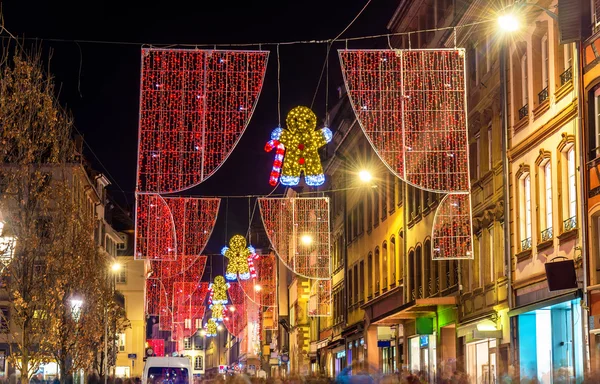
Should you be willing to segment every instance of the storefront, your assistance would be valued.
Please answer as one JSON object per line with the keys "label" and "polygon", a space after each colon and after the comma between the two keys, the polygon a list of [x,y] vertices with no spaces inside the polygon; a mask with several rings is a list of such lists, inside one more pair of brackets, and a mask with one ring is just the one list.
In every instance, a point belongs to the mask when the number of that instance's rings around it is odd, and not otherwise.
{"label": "storefront", "polygon": [[412,373],[422,373],[426,375],[427,382],[435,382],[436,380],[437,361],[436,354],[436,334],[435,332],[431,335],[419,335],[409,338],[409,368]]}
{"label": "storefront", "polygon": [[346,358],[347,362],[347,366],[360,367],[364,364],[365,356],[364,337],[357,337],[347,342]]}
{"label": "storefront", "polygon": [[[498,348],[502,340],[503,334],[498,315],[495,312],[481,319],[464,324],[457,328],[456,336],[460,341],[460,346],[464,355],[464,369],[469,378],[469,382],[473,384],[486,384],[497,383],[499,368]],[[447,368],[443,373],[447,376],[451,374]]]}
{"label": "storefront", "polygon": [[575,296],[576,293],[561,296],[533,305],[511,311],[510,315],[516,318],[519,362],[519,371],[521,380],[536,379],[541,383],[566,382],[580,382],[583,378],[583,359],[581,311],[581,299]]}

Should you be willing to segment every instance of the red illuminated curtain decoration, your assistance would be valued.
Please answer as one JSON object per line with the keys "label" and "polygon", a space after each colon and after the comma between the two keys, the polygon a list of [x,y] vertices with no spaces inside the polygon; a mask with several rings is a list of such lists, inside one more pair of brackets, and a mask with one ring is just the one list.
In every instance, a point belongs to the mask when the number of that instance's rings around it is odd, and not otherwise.
{"label": "red illuminated curtain decoration", "polygon": [[169,193],[188,189],[202,182],[213,174],[222,165],[236,145],[244,131],[252,115],[262,88],[268,59],[268,51],[244,51],[142,48],[137,192]]}
{"label": "red illuminated curtain decoration", "polygon": [[164,356],[165,339],[148,339],[147,342],[147,346],[152,349],[154,357],[155,356],[160,357]]}
{"label": "red illuminated curtain decoration", "polygon": [[317,198],[258,198],[262,220],[271,244],[279,257],[288,268],[298,275],[309,278],[326,280],[331,278],[330,255],[329,199],[325,197]]}
{"label": "red illuminated curtain decoration", "polygon": [[156,194],[137,194],[135,259],[166,260],[176,260],[178,255],[199,255],[205,247],[214,227],[219,209],[220,199],[214,198],[163,197]]}
{"label": "red illuminated curtain decoration", "polygon": [[[247,320],[247,298],[242,288],[238,282],[229,282],[230,286],[228,290],[228,294],[230,303],[227,305],[228,311],[227,319],[224,319],[223,323],[226,327],[229,333],[233,335],[240,335],[241,331],[245,328]],[[231,310],[232,305],[236,309]]]}
{"label": "red illuminated curtain decoration", "polygon": [[254,261],[257,277],[253,279],[239,281],[240,286],[244,292],[248,300],[264,307],[276,307],[277,305],[276,297],[277,289],[277,272],[276,267],[277,259],[275,255],[271,254],[267,255],[261,255]]}
{"label": "red illuminated curtain decoration", "polygon": [[[339,50],[342,71],[350,101],[361,126],[376,153],[394,174],[409,184],[428,191],[451,194],[470,194],[465,68],[465,49],[437,49],[432,50]],[[461,238],[470,235],[471,213],[470,206],[461,208],[465,214],[453,215],[455,234]],[[440,252],[444,259],[472,258],[472,250],[466,253],[460,248],[443,248],[453,243],[439,240]]]}
{"label": "red illuminated curtain decoration", "polygon": [[[449,194],[444,197],[437,208],[434,218],[434,222],[432,234],[432,259],[442,260],[447,259],[461,258],[468,259],[473,258],[472,249],[472,239],[471,210],[470,212],[471,202],[470,195],[466,194]],[[452,254],[446,253],[452,250]]]}
{"label": "red illuminated curtain decoration", "polygon": [[195,333],[199,324],[198,320],[201,321],[204,316],[205,310],[204,302],[208,292],[208,283],[188,282],[176,282],[173,287],[174,296],[173,311],[173,320],[174,326],[179,326],[182,330],[183,337],[189,337]]}
{"label": "red illuminated curtain decoration", "polygon": [[332,293],[331,280],[313,280],[311,287],[308,305],[308,315],[314,317],[327,317],[331,316],[331,309]]}

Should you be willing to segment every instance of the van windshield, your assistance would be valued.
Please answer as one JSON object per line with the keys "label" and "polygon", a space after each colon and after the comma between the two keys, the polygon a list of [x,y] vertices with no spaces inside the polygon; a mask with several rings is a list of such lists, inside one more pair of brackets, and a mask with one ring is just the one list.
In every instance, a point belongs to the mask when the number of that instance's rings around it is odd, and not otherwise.
{"label": "van windshield", "polygon": [[186,368],[150,367],[148,371],[148,377],[147,384],[188,384],[188,371]]}

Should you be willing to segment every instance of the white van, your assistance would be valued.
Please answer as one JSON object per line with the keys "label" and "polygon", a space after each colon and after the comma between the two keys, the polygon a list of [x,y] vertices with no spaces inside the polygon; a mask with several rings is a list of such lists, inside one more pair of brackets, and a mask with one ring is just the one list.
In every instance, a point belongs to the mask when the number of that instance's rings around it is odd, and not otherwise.
{"label": "white van", "polygon": [[172,357],[167,356],[163,357],[147,357],[144,368],[142,379],[142,384],[192,384],[193,378],[190,359],[187,357]]}

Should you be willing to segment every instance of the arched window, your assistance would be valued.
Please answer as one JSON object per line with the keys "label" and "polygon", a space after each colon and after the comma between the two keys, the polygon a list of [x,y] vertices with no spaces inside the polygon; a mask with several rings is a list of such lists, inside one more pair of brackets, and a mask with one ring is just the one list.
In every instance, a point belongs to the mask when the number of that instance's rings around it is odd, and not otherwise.
{"label": "arched window", "polygon": [[433,291],[433,284],[435,280],[432,278],[432,274],[431,245],[429,238],[424,244],[424,276],[425,280],[424,289],[424,297],[430,297]]}
{"label": "arched window", "polygon": [[393,235],[390,240],[389,260],[390,260],[390,286],[393,287],[396,285],[397,281],[396,260],[397,255],[396,254],[396,249],[395,238]]}
{"label": "arched window", "polygon": [[387,242],[384,241],[383,245],[382,246],[382,290],[387,290],[389,278],[388,277],[388,266],[389,260],[388,255]]}
{"label": "arched window", "polygon": [[[415,280],[415,274],[413,273],[408,279],[408,292],[410,292],[410,295],[409,300],[413,300],[416,299]],[[414,251],[411,250],[408,255],[408,270],[414,272],[415,270],[415,255]]]}
{"label": "arched window", "polygon": [[415,258],[416,258],[416,266],[414,271],[415,275],[415,287],[417,294],[417,298],[423,298],[423,291],[422,280],[423,272],[422,267],[423,269],[422,249],[421,246],[417,246]]}
{"label": "arched window", "polygon": [[372,253],[369,253],[367,263],[367,298],[371,298],[373,294],[373,257]]}
{"label": "arched window", "polygon": [[378,246],[375,250],[375,256],[374,271],[375,287],[374,289],[375,295],[379,294],[380,290],[381,280],[381,271],[380,252]]}

